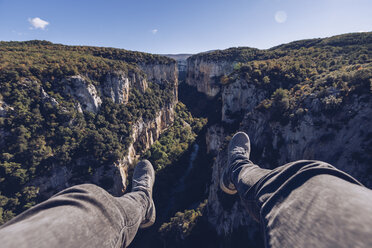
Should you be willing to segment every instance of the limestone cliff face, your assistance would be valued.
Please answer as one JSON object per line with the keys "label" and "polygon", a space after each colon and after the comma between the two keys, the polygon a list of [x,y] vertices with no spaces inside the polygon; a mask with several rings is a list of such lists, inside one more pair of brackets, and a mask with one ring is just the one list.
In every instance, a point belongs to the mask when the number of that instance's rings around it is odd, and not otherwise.
{"label": "limestone cliff face", "polygon": [[160,84],[167,82],[174,82],[177,78],[178,73],[177,68],[176,62],[172,62],[174,63],[166,64],[143,64],[139,65],[146,75],[148,80]]}
{"label": "limestone cliff face", "polygon": [[172,124],[174,120],[174,109],[175,103],[165,107],[158,112],[155,119],[149,120],[140,119],[133,125],[132,132],[132,136],[133,142],[129,148],[128,154],[121,162],[122,165],[127,165],[133,163],[139,156],[143,152],[150,148],[153,143],[159,138],[160,134]]}
{"label": "limestone cliff face", "polygon": [[206,136],[206,138],[207,152],[214,155],[218,155],[220,147],[221,148],[222,147],[224,139],[225,136],[223,127],[217,124],[215,124],[207,129]]}
{"label": "limestone cliff face", "polygon": [[222,104],[222,113],[221,120],[228,123],[233,121],[233,118],[230,117],[235,114],[239,114],[242,112],[250,111],[256,106],[264,99],[270,96],[270,92],[257,88],[253,83],[242,80],[237,80],[221,88]]}
{"label": "limestone cliff face", "polygon": [[1,98],[0,101],[0,117],[5,117],[7,112],[7,110],[9,107]]}
{"label": "limestone cliff face", "polygon": [[122,71],[117,71],[106,74],[101,82],[94,81],[87,76],[79,75],[68,77],[62,80],[65,85],[65,92],[71,95],[79,102],[78,110],[80,109],[92,112],[97,112],[102,102],[102,97],[108,97],[118,104],[126,104],[128,101],[130,89],[134,88],[143,93],[147,90],[148,84],[146,77],[143,73],[126,72]]}
{"label": "limestone cliff face", "polygon": [[133,141],[129,149],[128,155],[120,161],[120,166],[127,166],[135,161],[141,153],[147,150],[159,137],[161,133],[173,123],[174,119],[174,107],[178,100],[178,72],[176,63],[172,63],[167,65],[163,64],[144,64],[140,66],[147,76],[148,79],[155,83],[162,84],[171,84],[174,88],[174,99],[172,103],[162,108],[157,114],[155,119],[150,120],[140,119],[132,126],[132,139]]}
{"label": "limestone cliff face", "polygon": [[269,97],[272,92],[269,92],[261,88],[259,88],[252,82],[248,82],[243,79],[238,79],[231,83],[224,85],[221,84],[220,80],[221,76],[227,75],[232,72],[235,64],[234,62],[221,61],[213,62],[212,61],[204,62],[203,60],[195,59],[192,57],[188,59],[187,76],[186,83],[196,88],[198,91],[203,93],[210,97],[214,97],[221,91],[222,107],[222,113],[221,120],[224,122],[229,123],[233,121],[233,115],[236,114],[253,109],[254,107],[264,99]]}
{"label": "limestone cliff face", "polygon": [[178,93],[177,89],[178,83],[178,71],[176,62],[172,62],[174,63],[166,64],[143,64],[139,65],[146,75],[148,80],[159,84],[173,84],[174,88],[174,100],[177,101],[178,99]]}
{"label": "limestone cliff face", "polygon": [[[73,96],[74,96],[84,110],[93,112],[97,112],[102,102],[102,97],[110,97],[115,103],[122,104],[127,104],[131,88],[135,88],[141,92],[145,92],[148,86],[148,81],[159,84],[170,84],[174,89],[173,102],[168,106],[162,108],[157,114],[155,119],[149,120],[139,119],[133,126],[132,138],[133,142],[128,157],[124,160],[130,163],[134,160],[139,153],[150,147],[159,136],[161,132],[169,126],[174,121],[174,106],[177,102],[178,73],[176,63],[168,64],[142,64],[140,67],[144,73],[125,72],[120,71],[109,73],[105,76],[103,81],[99,82],[95,82],[87,77],[81,75],[69,77],[64,80],[66,87],[66,91]],[[50,99],[44,91],[44,97]],[[136,151],[140,147],[142,148]]]}
{"label": "limestone cliff face", "polygon": [[[158,139],[161,133],[173,123],[174,119],[174,107],[177,102],[177,86],[178,84],[176,63],[165,65],[142,65],[143,72],[131,72],[117,71],[106,74],[100,82],[96,82],[86,75],[79,75],[70,77],[66,77],[63,81],[65,86],[65,92],[74,97],[78,102],[77,110],[81,112],[84,110],[93,112],[97,112],[101,105],[103,97],[108,97],[118,104],[126,104],[128,101],[129,93],[132,88],[136,88],[140,92],[144,93],[148,86],[149,81],[160,84],[170,84],[175,88],[173,100],[169,105],[165,106],[158,111],[155,118],[148,120],[141,118],[133,124],[131,133],[132,143],[129,148],[128,154],[112,165],[106,165],[95,169],[93,174],[87,176],[89,182],[99,184],[103,178],[110,178],[112,186],[106,189],[114,195],[121,195],[123,188],[121,173],[124,175],[129,165],[131,164]],[[50,164],[50,175],[47,177],[38,177],[31,181],[29,185],[37,186],[41,195],[46,198],[50,197],[56,192],[73,185],[71,181],[74,177],[74,168],[81,166],[87,166],[92,158],[88,157],[80,157],[72,162],[73,164],[64,166]],[[49,102],[58,106],[58,102],[41,88],[41,94],[43,101]],[[5,113],[5,103],[0,102],[0,114]]]}
{"label": "limestone cliff face", "polygon": [[71,95],[78,101],[78,110],[84,110],[92,112],[97,112],[102,102],[102,97],[108,97],[118,104],[125,104],[128,102],[130,90],[133,88],[137,89],[139,92],[144,93],[148,87],[148,81],[159,84],[171,84],[174,88],[174,101],[176,102],[178,98],[177,88],[178,84],[178,73],[176,63],[169,64],[144,64],[139,66],[144,72],[131,72],[117,71],[106,74],[103,80],[99,82],[92,80],[89,76],[79,75],[68,77],[62,80],[65,85],[65,92]]}
{"label": "limestone cliff face", "polygon": [[174,109],[175,103],[174,103],[162,108],[156,115],[155,119],[149,120],[140,119],[133,125],[132,130],[132,134],[131,136],[133,141],[128,150],[128,154],[120,160],[117,164],[119,171],[121,175],[121,179],[120,184],[117,177],[113,189],[113,194],[117,193],[117,190],[121,188],[126,184],[126,180],[128,167],[134,163],[140,156],[144,152],[151,147],[151,146],[159,137],[161,133],[165,130],[173,123],[175,115]]}
{"label": "limestone cliff face", "polygon": [[[246,132],[250,136],[252,147],[252,161],[265,168],[274,168],[289,162],[301,159],[312,159],[325,161],[350,174],[368,187],[372,187],[371,163],[372,159],[371,143],[372,111],[372,98],[370,92],[357,93],[346,98],[339,108],[331,112],[322,111],[322,101],[310,94],[304,100],[304,110],[294,119],[285,123],[273,121],[270,112],[263,112],[253,108],[258,103],[256,98],[264,97],[264,93],[248,85],[246,93],[242,90],[239,80],[223,89],[222,96],[224,103],[223,109],[233,111],[241,111],[244,116],[239,129]],[[208,219],[220,235],[226,235],[230,234],[239,227],[249,230],[246,235],[251,235],[260,228],[245,212],[237,197],[232,197],[222,193],[218,184],[222,169],[227,162],[226,137],[232,131],[224,130],[223,125],[216,125],[209,128],[206,138],[209,151],[218,155],[213,165],[213,171],[208,200]],[[333,94],[330,89],[329,95],[329,99]]]}
{"label": "limestone cliff face", "polygon": [[[325,161],[330,163],[353,176],[368,187],[372,187],[371,163],[372,159],[371,147],[372,141],[371,139],[372,135],[371,129],[372,125],[372,103],[371,94],[367,92],[361,95],[354,95],[348,99],[347,103],[343,104],[341,108],[331,115],[321,114],[315,111],[318,106],[318,99],[313,99],[308,102],[308,111],[306,111],[294,122],[290,122],[284,125],[278,122],[272,122],[268,121],[269,116],[255,111],[248,113],[242,123],[242,127],[250,135],[253,145],[259,149],[262,164],[267,167],[272,168],[299,159],[313,159]],[[274,165],[270,164],[273,156],[278,163]]]}
{"label": "limestone cliff face", "polygon": [[234,69],[235,63],[231,61],[206,61],[196,56],[195,58],[193,56],[187,59],[187,68],[186,83],[191,86],[196,87],[198,91],[204,93],[208,96],[213,97],[217,95],[220,91],[221,86],[220,81],[220,77],[226,75],[230,74]]}
{"label": "limestone cliff face", "polygon": [[[124,177],[128,166],[138,159],[139,155],[146,150],[158,139],[160,135],[167,127],[173,123],[174,119],[174,104],[162,108],[155,117],[157,118],[150,120],[146,120],[140,119],[133,125],[132,134],[133,143],[130,145],[128,154],[113,165],[98,167],[92,175],[86,175],[90,178],[86,181],[96,184],[100,184],[100,181],[104,178],[110,178],[112,181],[112,186],[107,190],[114,195],[121,195],[123,188],[123,183],[120,173],[124,173]],[[70,180],[74,177],[74,167],[85,166],[90,163],[91,157],[82,157],[73,161],[73,165],[50,165],[50,175],[47,177],[37,177],[29,184],[39,187],[39,191],[43,197],[47,198],[53,195],[54,193],[64,189],[73,185]]]}
{"label": "limestone cliff face", "polygon": [[86,78],[80,75],[76,75],[78,76],[72,76],[67,78],[63,80],[65,82],[63,82],[66,86],[66,92],[75,97],[78,102],[79,102],[83,109],[92,112],[97,112],[102,102],[101,98],[99,97],[98,92],[95,86]]}
{"label": "limestone cliff face", "polygon": [[130,89],[134,88],[138,89],[142,93],[146,91],[148,84],[146,79],[144,75],[138,74],[132,72],[127,74],[121,71],[113,73],[107,74],[104,81],[102,87],[101,85],[101,90],[104,96],[110,97],[115,103],[121,104],[125,104],[128,102]]}

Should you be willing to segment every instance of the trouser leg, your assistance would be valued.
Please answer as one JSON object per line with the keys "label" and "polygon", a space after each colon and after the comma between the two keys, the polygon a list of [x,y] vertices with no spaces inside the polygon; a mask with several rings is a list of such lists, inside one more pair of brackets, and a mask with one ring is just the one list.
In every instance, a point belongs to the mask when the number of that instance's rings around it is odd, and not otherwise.
{"label": "trouser leg", "polygon": [[129,193],[121,197],[114,197],[101,188],[91,184],[85,184],[69,188],[61,192],[44,202],[26,211],[5,224],[0,229],[0,239],[1,247],[15,247],[19,248],[26,247],[80,247],[126,247],[133,239],[144,217],[149,204],[149,197],[144,193],[140,191]]}
{"label": "trouser leg", "polygon": [[298,161],[278,168],[272,171],[259,168],[254,165],[247,163],[237,167],[232,176],[235,181],[236,186],[243,203],[251,215],[262,224],[266,247],[372,247],[372,191],[362,186],[355,179],[326,163],[318,161]]}

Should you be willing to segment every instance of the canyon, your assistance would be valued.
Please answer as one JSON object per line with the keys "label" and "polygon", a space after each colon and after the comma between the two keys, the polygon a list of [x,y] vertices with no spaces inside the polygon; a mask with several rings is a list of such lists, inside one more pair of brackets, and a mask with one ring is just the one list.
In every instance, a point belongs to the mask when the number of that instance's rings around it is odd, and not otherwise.
{"label": "canyon", "polygon": [[[73,113],[58,130],[74,126],[79,118],[93,119],[98,123],[87,122],[86,127],[109,129],[99,116],[113,106],[128,106],[123,113],[130,112],[134,116],[130,120],[124,115],[117,125],[125,123],[126,138],[122,134],[118,142],[127,144],[125,153],[113,161],[106,161],[90,170],[96,159],[91,155],[82,153],[78,148],[74,160],[64,166],[49,158],[55,155],[50,152],[46,159],[48,171],[37,176],[31,176],[25,187],[36,187],[40,199],[46,199],[61,190],[77,183],[93,183],[101,186],[117,197],[122,194],[130,180],[130,172],[138,160],[144,157],[174,123],[177,117],[176,109],[179,101],[184,102],[194,117],[207,118],[208,122],[182,153],[183,157],[175,159],[172,163],[182,165],[183,174],[168,184],[167,177],[175,176],[173,165],[158,172],[158,177],[164,180],[158,190],[167,190],[171,192],[168,204],[161,198],[163,209],[158,209],[162,220],[172,222],[173,216],[180,217],[184,211],[199,209],[201,228],[194,228],[205,235],[204,239],[214,239],[220,241],[218,247],[263,246],[259,226],[246,212],[237,196],[228,196],[219,189],[219,179],[227,160],[227,145],[235,131],[244,131],[250,136],[252,147],[251,160],[265,168],[271,169],[295,160],[310,159],[325,161],[348,173],[360,181],[367,187],[372,188],[372,78],[372,68],[370,54],[372,39],[371,33],[344,35],[321,39],[299,41],[264,50],[245,47],[220,50],[197,54],[166,55],[161,56],[123,51],[116,58],[113,51],[93,51],[106,63],[114,63],[116,69],[102,72],[97,75],[83,70],[52,80],[46,77],[42,80],[36,79],[34,75],[15,80],[21,89],[34,90],[40,101],[33,105],[49,111],[53,109],[59,114]],[[156,247],[168,240],[159,238],[159,222],[156,228],[140,234],[131,247],[140,247],[151,242]],[[18,111],[19,106],[8,103],[12,98],[0,97],[0,117],[4,119]],[[14,129],[0,124],[0,148],[6,151],[5,140],[14,135]],[[150,93],[159,94],[156,99],[159,108],[145,116],[147,109],[156,102],[146,105],[142,102]],[[178,225],[172,239],[177,245],[188,239],[182,225]],[[183,129],[191,129],[191,123],[181,120]],[[196,190],[193,186],[195,177],[201,183]],[[4,152],[4,157],[10,161],[13,157]],[[198,206],[206,201],[202,213]],[[184,203],[182,198],[192,198],[196,198]],[[89,55],[90,50],[81,49]],[[50,81],[57,87],[51,88]],[[107,122],[113,122],[108,115]],[[117,64],[111,60],[125,63]],[[208,229],[208,235],[202,232]]]}

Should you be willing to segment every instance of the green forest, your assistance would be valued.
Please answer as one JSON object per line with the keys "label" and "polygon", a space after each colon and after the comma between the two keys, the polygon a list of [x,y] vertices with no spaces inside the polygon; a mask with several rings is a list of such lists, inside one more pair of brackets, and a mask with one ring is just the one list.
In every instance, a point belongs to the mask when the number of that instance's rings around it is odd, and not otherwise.
{"label": "green forest", "polygon": [[360,33],[358,34],[346,34],[323,39],[314,39],[297,41],[282,45],[266,50],[261,50],[249,48],[233,48],[195,55],[189,59],[200,59],[208,61],[230,61],[235,64],[234,71],[230,74],[218,78],[218,84],[225,85],[241,80],[254,85],[258,88],[272,94],[257,107],[264,111],[270,111],[275,119],[279,118],[283,121],[296,118],[296,116],[303,114],[306,109],[303,101],[310,95],[321,100],[321,106],[318,111],[331,114],[346,102],[347,97],[354,93],[371,91],[372,87],[371,77],[372,71],[371,57],[372,49],[372,33]]}
{"label": "green forest", "polygon": [[[38,189],[27,185],[33,178],[48,174],[52,165],[68,165],[77,158],[89,157],[92,162],[88,168],[74,167],[74,175],[72,184],[82,183],[85,176],[91,175],[97,167],[114,163],[125,154],[132,141],[130,136],[132,129],[132,124],[140,118],[151,121],[160,109],[172,103],[174,88],[172,84],[158,84],[149,82],[149,86],[144,94],[135,89],[131,89],[128,105],[116,104],[109,98],[104,98],[98,113],[88,112],[80,113],[76,108],[76,100],[66,92],[63,78],[75,75],[84,75],[91,80],[94,84],[98,84],[106,74],[118,70],[128,73],[144,74],[137,65],[141,63],[170,64],[175,62],[170,59],[155,55],[117,49],[90,47],[66,46],[54,44],[44,41],[30,41],[26,42],[0,42],[0,103],[6,111],[6,115],[0,117],[0,131],[4,134],[0,154],[0,223],[3,223],[41,200],[38,196]],[[43,99],[42,90],[59,103],[57,105]]]}

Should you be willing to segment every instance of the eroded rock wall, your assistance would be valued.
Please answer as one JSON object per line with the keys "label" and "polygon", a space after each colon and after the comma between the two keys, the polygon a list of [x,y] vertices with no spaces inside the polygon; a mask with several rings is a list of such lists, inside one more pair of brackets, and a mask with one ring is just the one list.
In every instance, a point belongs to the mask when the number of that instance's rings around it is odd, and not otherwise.
{"label": "eroded rock wall", "polygon": [[230,123],[234,121],[233,115],[239,114],[239,115],[243,112],[250,111],[254,109],[262,100],[270,96],[270,92],[264,90],[257,87],[254,83],[243,80],[237,80],[221,88],[222,108],[222,113],[221,120],[224,122]]}
{"label": "eroded rock wall", "polygon": [[[178,82],[176,64],[172,63],[167,65],[160,64],[141,66],[144,72],[131,72],[117,71],[106,74],[100,82],[95,81],[86,75],[81,75],[66,77],[63,81],[65,85],[65,92],[74,97],[77,101],[76,109],[80,112],[84,111],[97,112],[101,106],[103,97],[108,97],[118,104],[127,104],[129,95],[131,89],[135,88],[140,92],[144,93],[148,86],[148,82],[163,84],[170,84],[175,89],[172,102],[158,111],[154,119],[148,120],[141,118],[133,124],[131,133],[132,141],[127,154],[113,165],[105,165],[95,169],[91,175],[85,175],[89,178],[88,182],[99,184],[103,178],[110,178],[112,185],[107,190],[114,195],[120,195],[123,189],[122,178],[119,173],[125,173],[129,165],[136,161],[142,152],[146,151],[159,137],[161,133],[173,123],[174,119],[174,107],[177,102],[177,90]],[[74,168],[81,166],[88,166],[92,162],[90,157],[81,157],[73,161],[73,164],[64,166],[50,164],[50,172],[48,177],[38,177],[31,181],[29,185],[37,186],[42,197],[47,198],[51,196],[56,192],[73,185],[71,180],[74,176]],[[55,105],[59,104],[55,99],[47,94],[43,88],[41,88],[41,93],[43,100]],[[0,102],[1,113],[5,112],[5,103]]]}
{"label": "eroded rock wall", "polygon": [[156,115],[155,119],[149,120],[139,119],[133,126],[132,133],[132,137],[133,143],[130,145],[128,154],[121,162],[122,165],[127,165],[133,163],[139,157],[141,153],[147,150],[159,137],[161,133],[165,130],[173,123],[174,119],[174,108],[175,104],[174,103],[161,109]]}
{"label": "eroded rock wall", "polygon": [[[148,149],[159,137],[164,130],[174,122],[174,108],[175,104],[170,105],[165,107],[158,112],[155,119],[151,120],[146,120],[140,119],[133,125],[132,136],[133,142],[129,148],[128,154],[113,165],[107,165],[96,168],[92,175],[87,175],[90,183],[100,184],[103,178],[110,178],[112,181],[112,186],[106,190],[114,195],[118,195],[122,194],[123,186],[122,178],[120,173],[125,173],[127,170],[129,165],[136,161],[141,153]],[[74,167],[85,166],[89,165],[89,163],[94,163],[90,157],[82,157],[73,161],[74,165],[63,165],[65,166],[50,164],[50,175],[47,177],[39,177],[34,179],[30,184],[39,187],[39,191],[44,198],[48,198],[57,192],[73,185],[71,179],[74,175]]]}
{"label": "eroded rock wall", "polygon": [[187,59],[187,68],[186,83],[191,86],[196,87],[198,91],[203,93],[210,97],[214,97],[220,92],[221,86],[220,82],[221,76],[227,75],[231,73],[234,69],[235,63],[231,61],[205,61],[196,57],[191,57]]}
{"label": "eroded rock wall", "polygon": [[[372,100],[370,92],[359,93],[348,96],[338,108],[331,112],[323,111],[318,98],[310,94],[305,100],[304,110],[294,119],[284,122],[272,120],[272,113],[258,110],[253,107],[257,104],[257,97],[263,97],[263,93],[252,88],[247,93],[243,93],[238,81],[222,90],[222,98],[225,99],[223,109],[229,109],[233,111],[243,110],[244,117],[239,129],[246,132],[250,136],[252,147],[252,161],[265,168],[274,168],[289,162],[302,159],[312,159],[325,161],[346,172],[362,182],[367,187],[372,188],[372,152],[371,148],[372,144]],[[227,161],[226,136],[234,134],[229,130],[225,130],[222,124],[210,127],[207,133],[207,144],[210,152],[217,154],[213,167],[213,171],[208,200],[208,219],[220,235],[230,235],[233,231],[242,226],[248,230],[247,235],[251,235],[259,230],[259,226],[251,219],[242,206],[238,198],[230,197],[220,191],[218,182],[223,168]],[[245,107],[239,100],[231,101],[235,104],[240,103],[237,109],[231,108],[230,100],[235,98],[247,100]]]}
{"label": "eroded rock wall", "polygon": [[146,75],[148,80],[159,84],[173,84],[174,88],[174,101],[178,101],[178,88],[177,90],[178,82],[178,71],[176,62],[172,62],[174,63],[166,64],[143,64],[139,65]]}

